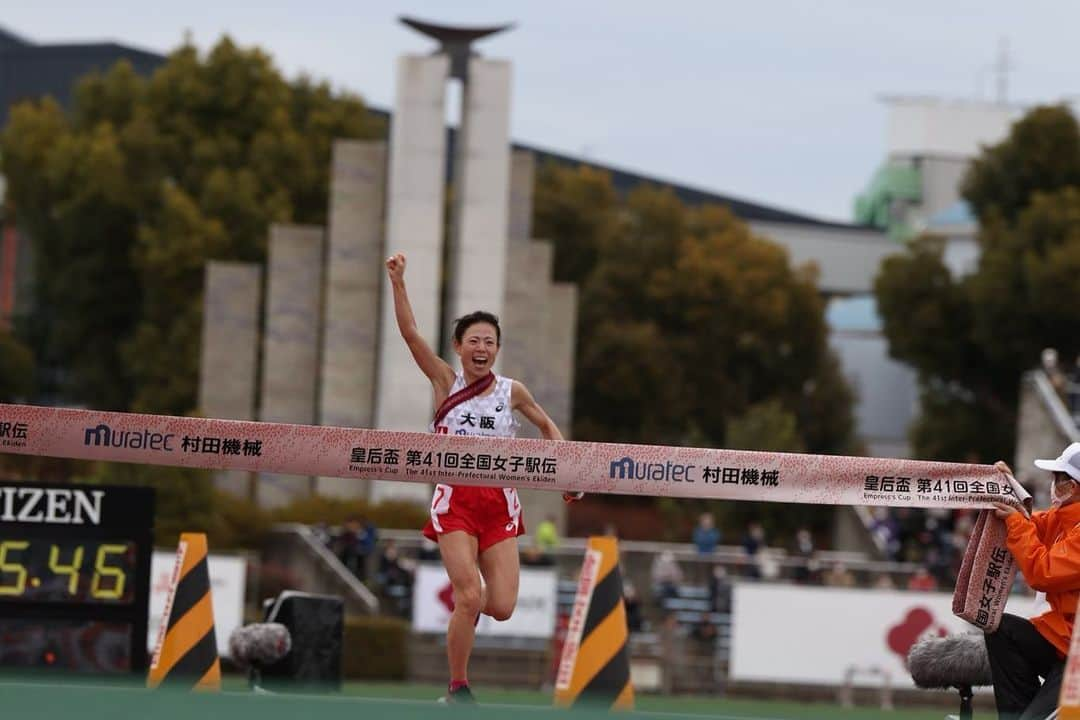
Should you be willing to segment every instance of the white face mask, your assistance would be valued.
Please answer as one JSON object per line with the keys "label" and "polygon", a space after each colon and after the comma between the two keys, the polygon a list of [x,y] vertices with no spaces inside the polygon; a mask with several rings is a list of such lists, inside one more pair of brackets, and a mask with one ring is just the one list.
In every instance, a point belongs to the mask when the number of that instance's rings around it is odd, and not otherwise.
{"label": "white face mask", "polygon": [[1055,479],[1051,485],[1050,494],[1051,502],[1054,507],[1058,507],[1072,500],[1076,493],[1077,482],[1072,481],[1064,482],[1060,482]]}

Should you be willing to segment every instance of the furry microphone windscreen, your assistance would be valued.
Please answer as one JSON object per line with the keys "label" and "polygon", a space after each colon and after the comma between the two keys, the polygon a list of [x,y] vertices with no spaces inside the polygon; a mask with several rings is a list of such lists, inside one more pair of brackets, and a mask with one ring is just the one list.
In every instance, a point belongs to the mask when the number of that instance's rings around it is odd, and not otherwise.
{"label": "furry microphone windscreen", "polygon": [[291,637],[289,631],[284,625],[277,623],[258,623],[237,628],[230,636],[229,645],[231,658],[242,668],[254,667],[265,667],[276,662],[286,655],[291,649]]}
{"label": "furry microphone windscreen", "polygon": [[983,633],[963,633],[942,637],[927,637],[917,642],[910,650],[908,656],[908,667],[915,684],[921,688],[949,688],[965,685],[974,687],[992,685],[992,677]]}

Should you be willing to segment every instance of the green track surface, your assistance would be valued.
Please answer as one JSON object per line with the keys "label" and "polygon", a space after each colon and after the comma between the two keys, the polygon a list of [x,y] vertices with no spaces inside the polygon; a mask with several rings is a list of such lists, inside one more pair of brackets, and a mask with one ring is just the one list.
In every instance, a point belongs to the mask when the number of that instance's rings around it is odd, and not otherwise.
{"label": "green track surface", "polygon": [[[236,680],[226,682],[226,691],[219,693],[194,693],[72,681],[64,683],[42,680],[8,680],[0,681],[0,705],[4,719],[33,718],[95,720],[187,720],[297,720],[309,718],[320,720],[358,720],[366,718],[386,718],[390,720],[477,718],[531,720],[605,717],[606,711],[552,709],[550,694],[515,690],[477,689],[481,706],[444,706],[434,702],[444,689],[436,686],[409,684],[348,684],[340,695],[252,694]],[[901,709],[888,712],[870,708],[843,709],[834,705],[686,697],[640,696],[634,713],[618,713],[618,718],[683,718],[708,717],[732,720],[857,719],[886,717],[892,720],[941,720],[945,711]]]}

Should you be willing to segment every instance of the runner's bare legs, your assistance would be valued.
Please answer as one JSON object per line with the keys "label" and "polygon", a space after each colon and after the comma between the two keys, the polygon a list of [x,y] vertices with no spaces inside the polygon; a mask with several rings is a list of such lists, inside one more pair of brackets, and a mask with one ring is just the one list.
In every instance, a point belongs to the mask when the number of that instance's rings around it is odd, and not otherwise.
{"label": "runner's bare legs", "polygon": [[509,619],[516,605],[519,590],[520,562],[517,538],[508,538],[497,543],[486,549],[479,557],[479,568],[485,583],[485,600],[484,613],[490,616],[497,621],[503,621]]}
{"label": "runner's bare legs", "polygon": [[468,662],[474,644],[476,619],[484,605],[484,601],[480,570],[477,563],[478,539],[462,531],[455,531],[440,535],[439,541],[440,552],[453,589],[454,605],[447,632],[447,653],[452,681],[467,681]]}

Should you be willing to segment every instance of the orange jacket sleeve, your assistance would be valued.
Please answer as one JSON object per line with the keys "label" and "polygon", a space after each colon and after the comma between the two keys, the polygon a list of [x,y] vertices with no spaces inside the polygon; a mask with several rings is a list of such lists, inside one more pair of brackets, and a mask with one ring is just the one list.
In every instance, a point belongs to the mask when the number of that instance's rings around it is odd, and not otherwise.
{"label": "orange jacket sleeve", "polygon": [[1041,540],[1045,540],[1044,536],[1047,518],[1047,512],[1044,511],[1032,513],[1030,520],[1034,523],[1037,537]]}
{"label": "orange jacket sleeve", "polygon": [[1080,528],[1073,527],[1051,546],[1039,539],[1035,522],[1016,512],[1007,518],[1007,545],[1029,586],[1036,590],[1046,592],[1056,592],[1080,589]]}

